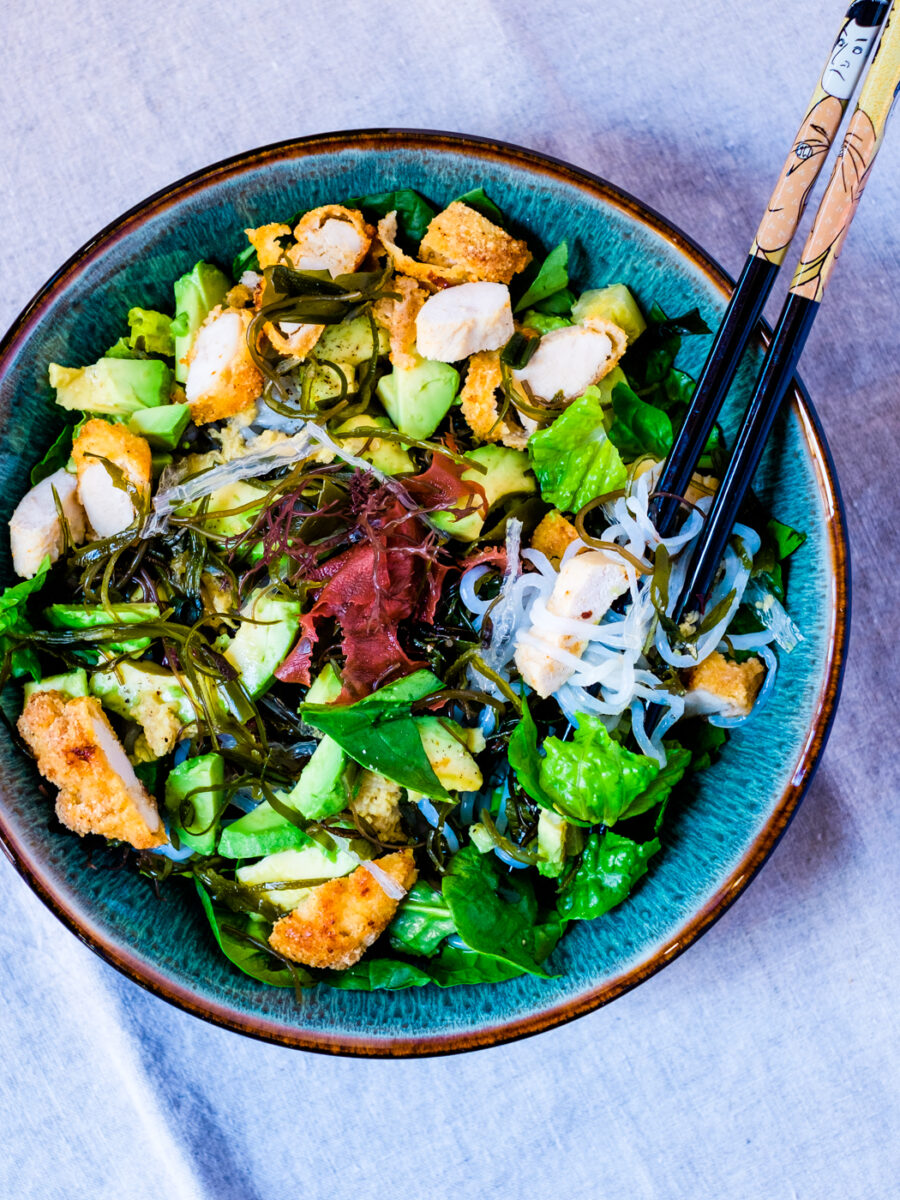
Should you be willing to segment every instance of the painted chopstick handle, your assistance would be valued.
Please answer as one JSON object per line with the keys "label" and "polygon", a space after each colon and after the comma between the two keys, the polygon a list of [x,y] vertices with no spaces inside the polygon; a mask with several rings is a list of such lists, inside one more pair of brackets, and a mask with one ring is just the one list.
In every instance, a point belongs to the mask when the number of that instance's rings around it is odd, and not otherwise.
{"label": "painted chopstick handle", "polygon": [[821,301],[830,275],[838,258],[884,136],[888,120],[900,86],[900,8],[896,4],[889,17],[874,60],[863,85],[857,107],[849,121],[838,157],[791,284],[790,293],[817,302]]}
{"label": "painted chopstick handle", "polygon": [[751,255],[781,265],[800,222],[809,196],[836,136],[846,109],[889,8],[889,0],[856,0],[847,11],[790,153],[783,167],[751,248]]}

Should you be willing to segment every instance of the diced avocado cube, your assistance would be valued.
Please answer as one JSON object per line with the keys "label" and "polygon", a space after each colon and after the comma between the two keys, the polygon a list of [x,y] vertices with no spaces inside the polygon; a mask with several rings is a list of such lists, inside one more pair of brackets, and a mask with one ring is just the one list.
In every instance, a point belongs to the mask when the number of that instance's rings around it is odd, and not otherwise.
{"label": "diced avocado cube", "polygon": [[305,697],[305,703],[316,704],[327,704],[336,702],[342,691],[342,682],[336,669],[332,663],[327,663],[310,686]]}
{"label": "diced avocado cube", "polygon": [[[477,483],[484,489],[488,510],[501,499],[510,495],[535,493],[538,487],[526,452],[496,445],[477,447],[464,457],[488,469],[484,473],[474,468],[464,471],[460,480]],[[473,541],[481,534],[487,514],[481,507],[459,518],[453,509],[431,514],[431,522],[451,536],[462,541]]]}
{"label": "diced avocado cube", "polygon": [[[370,360],[373,352],[373,340],[370,322],[367,316],[363,315],[326,327],[312,351],[313,358],[357,366]],[[379,355],[387,354],[389,347],[388,333],[381,327],[376,325],[378,344],[377,351]]]}
{"label": "diced avocado cube", "polygon": [[171,671],[155,663],[122,661],[107,669],[94,671],[89,682],[89,692],[100,699],[104,707],[117,714],[142,724],[148,710],[158,707],[168,708],[179,721],[186,725],[196,719],[195,711],[187,694]]}
{"label": "diced avocado cube", "polygon": [[434,716],[422,716],[415,719],[424,749],[434,772],[442,786],[449,791],[477,791],[483,784],[482,772],[471,754],[458,738],[463,736],[463,730],[453,722]]}
{"label": "diced avocado cube", "polygon": [[[84,630],[122,624],[136,624],[160,618],[160,608],[154,603],[132,603],[115,605],[111,611],[100,605],[69,605],[57,604],[49,606],[44,611],[49,625],[53,628],[64,629]],[[103,648],[115,654],[137,653],[147,648],[152,641],[148,636],[119,641],[102,642]]]}
{"label": "diced avocado cube", "polygon": [[106,357],[93,364],[80,368],[68,368],[55,363],[49,364],[49,382],[56,390],[56,402],[65,409],[123,417],[129,417],[139,410],[164,404],[168,401],[172,380],[172,370],[158,359],[133,359]]}
{"label": "diced avocado cube", "polygon": [[573,324],[569,319],[551,314],[542,313],[534,309],[529,309],[521,316],[521,322],[523,326],[530,328],[543,335],[553,330],[567,327]]}
{"label": "diced avocado cube", "polygon": [[270,685],[275,670],[284,660],[296,639],[301,609],[300,601],[267,595],[260,590],[251,594],[242,610],[243,620],[223,655],[239,673],[242,684],[251,697],[259,695]]}
{"label": "diced avocado cube", "polygon": [[39,682],[29,681],[24,684],[24,699],[26,704],[35,693],[46,691],[57,691],[69,697],[82,697],[88,695],[88,681],[86,671],[82,668],[77,668],[67,673],[45,677]]}
{"label": "diced avocado cube", "polygon": [[224,760],[220,754],[211,753],[185,760],[169,772],[165,787],[165,805],[169,812],[172,825],[182,842],[203,854],[210,854],[215,850],[218,818],[222,805],[224,778]]}
{"label": "diced avocado cube", "polygon": [[[224,827],[219,840],[218,853],[227,858],[253,858],[289,849],[298,849],[310,843],[310,836],[264,801],[249,813]],[[283,803],[288,804],[287,797],[282,797]]]}
{"label": "diced avocado cube", "polygon": [[[330,367],[321,364],[314,367],[309,386],[309,402],[314,406],[318,406],[328,401],[338,398],[342,390],[341,381],[336,372]],[[348,392],[355,392],[357,388],[356,368],[352,364],[344,362],[336,362],[335,365],[339,368],[345,379]]]}
{"label": "diced avocado cube", "polygon": [[584,292],[573,306],[572,315],[576,322],[582,322],[591,318],[604,318],[623,329],[627,335],[629,344],[639,337],[646,328],[646,321],[633,295],[626,285],[618,283],[599,289],[594,289]]}
{"label": "diced avocado cube", "polygon": [[[214,534],[224,537],[233,537],[245,532],[251,527],[262,506],[263,500],[269,488],[255,485],[249,482],[240,480],[217,489],[210,494],[205,510],[212,517],[203,521],[204,527]],[[223,513],[222,517],[215,517],[216,513]],[[245,511],[234,512],[237,508]],[[197,503],[195,510],[201,507]]]}
{"label": "diced avocado cube", "polygon": [[231,286],[230,281],[218,268],[207,262],[200,261],[189,271],[174,283],[175,303],[175,317],[171,330],[174,336],[175,378],[182,383],[186,380],[188,371],[187,358],[197,331],[212,309],[222,303]]}
{"label": "diced avocado cube", "polygon": [[[389,475],[397,475],[414,472],[416,468],[409,454],[399,443],[374,437],[354,439],[341,438],[340,443],[343,448],[369,462],[377,469]],[[391,431],[395,428],[387,416],[373,416],[363,415],[348,419],[338,426],[335,432],[339,434],[352,431],[356,429],[377,428]]]}
{"label": "diced avocado cube", "polygon": [[326,736],[320,742],[309,761],[302,770],[298,780],[288,797],[288,803],[308,819],[322,819],[332,816],[346,808],[349,800],[348,789],[344,782],[344,775],[349,763],[349,755],[331,738]]}
{"label": "diced avocado cube", "polygon": [[[374,694],[379,701],[414,701],[425,697],[444,687],[442,682],[437,676],[427,669],[420,669],[407,676],[381,688]],[[314,703],[310,699],[307,693],[306,703]]]}
{"label": "diced avocado cube", "polygon": [[[301,884],[308,879],[310,887],[329,879],[345,876],[358,867],[358,857],[348,849],[341,846],[330,852],[318,843],[311,842],[302,848],[282,851],[268,856],[259,862],[238,868],[234,875],[240,883],[249,885],[280,882],[296,882]],[[307,888],[302,886],[296,889],[273,889],[264,893],[271,904],[285,912],[289,912],[297,906],[306,894]]]}
{"label": "diced avocado cube", "polygon": [[174,356],[174,340],[172,332],[172,318],[157,311],[134,307],[127,313],[130,330],[128,341],[133,350],[141,352],[160,354],[170,357]]}
{"label": "diced avocado cube", "polygon": [[486,828],[480,821],[469,826],[468,833],[471,841],[481,855],[489,853],[494,849],[495,844]]}
{"label": "diced avocado cube", "polygon": [[456,398],[460,383],[459,373],[449,364],[427,360],[411,368],[396,368],[380,380],[377,386],[377,394],[392,421],[401,432],[417,439],[427,438],[434,433]]}
{"label": "diced avocado cube", "polygon": [[131,432],[145,438],[152,447],[168,450],[172,450],[176,448],[191,418],[190,406],[186,404],[165,404],[154,408],[140,410],[132,415],[127,424]]}

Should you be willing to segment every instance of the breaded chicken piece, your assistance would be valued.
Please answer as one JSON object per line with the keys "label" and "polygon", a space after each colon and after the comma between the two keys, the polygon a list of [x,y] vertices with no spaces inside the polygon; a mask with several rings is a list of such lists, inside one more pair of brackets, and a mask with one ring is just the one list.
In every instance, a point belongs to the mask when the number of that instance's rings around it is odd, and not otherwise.
{"label": "breaded chicken piece", "polygon": [[572,400],[581,395],[587,387],[599,381],[615,367],[627,347],[627,334],[607,319],[593,318],[582,323],[552,330],[542,337],[537,349],[525,367],[513,372],[515,380],[528,384],[536,396],[550,400],[560,393],[565,400]]}
{"label": "breaded chicken piece", "polygon": [[138,850],[164,845],[167,840],[155,801],[138,779],[96,697],[69,698],[57,691],[41,691],[32,695],[18,721],[18,731],[34,753],[40,773],[59,789],[55,811],[62,823],[80,835],[92,833],[127,842]]}
{"label": "breaded chicken piece", "polygon": [[189,366],[185,392],[194,424],[201,425],[233,416],[254,404],[263,391],[263,377],[250,356],[245,335],[254,315],[248,310],[225,309],[218,307],[212,310],[198,332],[188,358]]}
{"label": "breaded chicken piece", "polygon": [[370,248],[375,231],[365,220],[361,212],[338,205],[326,205],[307,212],[296,225],[293,232],[296,244],[288,249],[287,256],[298,270],[328,270],[333,277],[354,272],[361,266]]}
{"label": "breaded chicken piece", "polygon": [[316,324],[292,322],[282,322],[278,325],[267,321],[264,326],[264,333],[277,353],[302,359],[307,357],[323,333],[325,326]]}
{"label": "breaded chicken piece", "polygon": [[360,772],[357,783],[357,789],[350,801],[350,810],[369,824],[378,838],[386,842],[396,842],[405,840],[401,823],[399,803],[402,793],[400,785],[378,773],[367,769]]}
{"label": "breaded chicken piece", "polygon": [[752,708],[764,680],[766,669],[761,659],[753,657],[739,663],[726,659],[722,653],[715,651],[686,674],[686,685],[690,693],[705,693],[703,698],[722,699],[728,703],[727,716],[747,715]]}
{"label": "breaded chicken piece", "polygon": [[704,497],[715,493],[718,489],[720,481],[715,475],[705,475],[695,472],[692,476],[689,484],[685,491],[685,499],[695,504]]}
{"label": "breaded chicken piece", "polygon": [[439,290],[450,285],[472,281],[469,273],[464,267],[450,266],[442,267],[417,261],[407,254],[396,244],[397,232],[397,215],[395,211],[388,214],[379,221],[377,228],[379,242],[391,261],[396,274],[410,277],[423,283],[432,291]]}
{"label": "breaded chicken piece", "polygon": [[375,320],[388,332],[390,343],[390,360],[393,366],[403,369],[415,367],[422,361],[416,347],[416,318],[429,294],[427,289],[408,276],[396,275],[386,290],[398,294],[400,299],[383,297],[376,301],[372,310]]}
{"label": "breaded chicken piece", "polygon": [[277,265],[284,253],[284,249],[277,239],[290,236],[291,232],[289,225],[275,222],[255,228],[243,230],[256,251],[261,271],[270,266]]}
{"label": "breaded chicken piece", "polygon": [[[628,576],[620,560],[609,557],[601,551],[592,550],[574,556],[561,568],[546,606],[548,613],[561,618],[594,624],[598,623],[614,601],[628,589]],[[545,617],[531,626],[527,633],[537,644],[520,640],[515,651],[515,663],[524,681],[544,699],[558,690],[572,675],[578,664],[561,661],[553,652],[558,650],[580,658],[588,644],[571,633],[560,632]]]}
{"label": "breaded chicken piece", "polygon": [[105,459],[119,469],[129,482],[143,494],[149,489],[151,475],[151,449],[146,439],[131,433],[125,426],[94,417],[85,423],[74,442],[72,456],[77,469],[79,498],[91,527],[99,538],[109,537],[129,527],[138,515],[131,497],[116,482],[101,459]]}
{"label": "breaded chicken piece", "polygon": [[558,570],[559,562],[569,545],[578,539],[579,535],[574,525],[555,509],[548,512],[535,529],[531,539],[531,547],[545,555]]}
{"label": "breaded chicken piece", "polygon": [[466,270],[468,280],[507,283],[530,263],[532,256],[524,242],[515,239],[474,209],[456,200],[431,221],[418,249],[422,262]]}
{"label": "breaded chicken piece", "polygon": [[[280,954],[294,961],[316,968],[346,969],[356,963],[390,923],[397,909],[399,900],[389,896],[364,865],[348,875],[313,887],[291,914],[276,921],[268,942]],[[375,864],[401,888],[408,891],[416,881],[417,875],[412,850],[406,849],[375,860]]]}
{"label": "breaded chicken piece", "polygon": [[9,522],[11,551],[14,569],[19,576],[29,579],[34,577],[46,556],[55,563],[63,552],[64,544],[63,526],[58,513],[54,493],[58,499],[73,543],[78,544],[84,541],[86,532],[85,512],[77,496],[77,477],[63,469],[54,472],[29,490],[16,507]]}
{"label": "breaded chicken piece", "polygon": [[516,449],[525,449],[529,436],[528,429],[499,420],[498,391],[501,387],[502,377],[499,352],[489,351],[472,355],[469,361],[465,382],[460,394],[461,411],[472,431],[481,441],[492,442],[500,441],[503,445]]}

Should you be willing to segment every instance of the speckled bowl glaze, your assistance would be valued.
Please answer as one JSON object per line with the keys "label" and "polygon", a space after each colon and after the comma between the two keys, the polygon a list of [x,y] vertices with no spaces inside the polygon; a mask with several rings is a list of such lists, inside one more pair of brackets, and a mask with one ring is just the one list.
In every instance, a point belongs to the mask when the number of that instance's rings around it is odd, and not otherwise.
{"label": "speckled bowl glaze", "polygon": [[[367,994],[316,988],[298,1006],[291,991],[267,988],[242,975],[219,954],[192,891],[175,882],[157,903],[146,881],[127,871],[88,869],[88,849],[76,836],[47,828],[51,802],[40,792],[35,768],[7,739],[0,751],[0,837],[15,866],[39,896],[78,937],[133,980],[188,1011],[229,1028],[293,1047],[353,1055],[406,1056],[468,1050],[539,1032],[597,1008],[653,974],[689,946],[740,894],[766,859],[791,818],[819,760],[836,703],[848,629],[848,563],[844,524],[831,459],[811,404],[799,387],[779,422],[756,485],[777,516],[810,534],[791,564],[790,609],[806,638],[791,655],[784,655],[772,703],[733,736],[719,763],[695,780],[692,795],[671,814],[664,849],[630,900],[604,918],[572,927],[550,961],[560,976],[550,981],[526,978],[490,986]],[[23,312],[0,346],[0,472],[3,528],[2,583],[10,582],[6,520],[28,485],[28,469],[49,443],[58,424],[46,375],[49,360],[78,364],[95,360],[120,334],[129,306],[170,307],[172,281],[201,257],[227,264],[244,243],[242,229],[346,197],[411,185],[440,205],[478,185],[547,248],[566,237],[572,250],[573,278],[584,287],[625,280],[646,306],[656,300],[670,313],[698,305],[711,327],[719,320],[731,282],[711,259],[661,217],[599,178],[524,149],[455,135],[379,130],[319,136],[257,150],[199,172],[153,196],[109,226],[64,265]],[[736,400],[746,396],[755,363],[750,361],[733,391],[725,430],[734,430]],[[690,338],[681,361],[689,371],[699,368],[707,340]]]}

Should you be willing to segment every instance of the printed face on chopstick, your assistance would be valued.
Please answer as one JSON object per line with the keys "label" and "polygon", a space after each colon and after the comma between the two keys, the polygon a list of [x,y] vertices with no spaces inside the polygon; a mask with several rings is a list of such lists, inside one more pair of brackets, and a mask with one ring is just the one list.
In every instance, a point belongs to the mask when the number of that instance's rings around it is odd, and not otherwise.
{"label": "printed face on chopstick", "polygon": [[822,86],[826,93],[841,100],[849,100],[858,76],[858,70],[878,32],[881,6],[873,3],[857,3],[852,6],[848,14],[848,19],[835,43],[829,64],[822,78]]}

